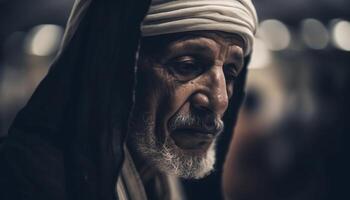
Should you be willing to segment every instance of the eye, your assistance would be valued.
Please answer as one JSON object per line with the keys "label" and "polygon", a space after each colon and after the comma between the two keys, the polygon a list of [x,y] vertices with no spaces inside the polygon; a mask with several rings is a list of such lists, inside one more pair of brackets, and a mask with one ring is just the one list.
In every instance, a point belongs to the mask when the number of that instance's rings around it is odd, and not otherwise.
{"label": "eye", "polygon": [[192,56],[182,56],[171,60],[171,61],[166,64],[167,65],[169,70],[178,80],[183,81],[188,81],[195,78],[204,72],[205,68],[205,66],[196,58]]}
{"label": "eye", "polygon": [[223,69],[224,71],[226,82],[231,83],[233,83],[237,78],[238,74],[236,70],[236,66],[233,64],[226,64],[228,65],[224,65],[224,69]]}

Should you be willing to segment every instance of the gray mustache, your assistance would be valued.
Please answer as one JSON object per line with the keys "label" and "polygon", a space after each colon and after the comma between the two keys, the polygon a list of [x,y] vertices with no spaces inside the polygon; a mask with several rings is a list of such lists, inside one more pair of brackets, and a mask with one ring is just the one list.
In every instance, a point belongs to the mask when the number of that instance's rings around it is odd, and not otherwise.
{"label": "gray mustache", "polygon": [[191,113],[192,114],[185,115],[177,114],[170,119],[169,123],[169,127],[171,131],[173,131],[179,129],[193,129],[200,130],[203,132],[209,133],[215,135],[221,133],[224,129],[224,124],[222,120],[218,117],[213,114],[209,114],[202,116],[199,115],[195,115]]}

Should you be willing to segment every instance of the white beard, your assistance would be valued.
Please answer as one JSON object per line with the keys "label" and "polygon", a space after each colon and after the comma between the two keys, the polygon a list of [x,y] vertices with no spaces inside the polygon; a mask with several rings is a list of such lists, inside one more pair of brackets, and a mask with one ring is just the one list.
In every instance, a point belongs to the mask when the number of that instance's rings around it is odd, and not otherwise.
{"label": "white beard", "polygon": [[169,136],[165,140],[165,142],[161,145],[155,135],[154,128],[153,124],[149,118],[145,117],[143,119],[144,131],[137,131],[129,135],[131,141],[132,148],[135,148],[137,153],[142,157],[150,162],[154,165],[161,171],[168,174],[173,175],[184,178],[192,178],[197,179],[202,178],[209,174],[213,170],[215,161],[215,141],[211,144],[208,150],[205,154],[201,155],[196,155],[186,154],[186,151],[177,146]]}

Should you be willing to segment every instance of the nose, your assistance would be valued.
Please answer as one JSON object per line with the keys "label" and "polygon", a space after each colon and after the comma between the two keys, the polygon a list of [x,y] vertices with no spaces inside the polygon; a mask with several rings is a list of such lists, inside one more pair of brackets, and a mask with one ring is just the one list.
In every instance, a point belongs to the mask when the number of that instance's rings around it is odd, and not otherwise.
{"label": "nose", "polygon": [[221,67],[216,67],[211,70],[207,72],[206,77],[202,84],[205,84],[206,89],[198,92],[193,95],[192,100],[193,103],[195,107],[204,109],[208,109],[215,113],[216,114],[222,117],[224,114],[228,106],[228,96],[227,92],[225,76],[223,71]]}

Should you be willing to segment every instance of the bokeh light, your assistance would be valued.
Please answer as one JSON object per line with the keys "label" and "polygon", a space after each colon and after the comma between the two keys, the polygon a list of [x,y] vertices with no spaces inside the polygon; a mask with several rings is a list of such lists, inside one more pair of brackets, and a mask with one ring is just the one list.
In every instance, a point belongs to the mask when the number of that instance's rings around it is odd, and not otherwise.
{"label": "bokeh light", "polygon": [[256,38],[254,44],[254,48],[253,46],[254,52],[253,50],[251,61],[249,65],[249,69],[259,69],[268,67],[271,62],[272,58],[271,52],[270,51],[264,41],[258,38]]}
{"label": "bokeh light", "polygon": [[338,21],[334,23],[332,30],[332,35],[333,41],[335,46],[340,49],[346,51],[350,51],[350,22],[348,21],[342,20],[338,20]]}
{"label": "bokeh light", "polygon": [[260,36],[262,40],[266,42],[267,47],[271,50],[275,51],[282,50],[288,47],[290,43],[291,39],[291,35],[286,25],[280,21],[278,20],[273,19],[269,19],[261,22],[259,31],[258,32],[258,36]]}
{"label": "bokeh light", "polygon": [[56,52],[59,46],[63,33],[63,28],[57,25],[47,24],[43,25],[39,25],[33,28],[28,35],[28,36],[25,48],[27,53],[30,54],[38,56],[49,56]]}
{"label": "bokeh light", "polygon": [[329,34],[327,28],[319,21],[315,19],[306,19],[301,22],[301,36],[304,42],[309,48],[314,49],[318,49],[318,50],[326,48],[329,42]]}

